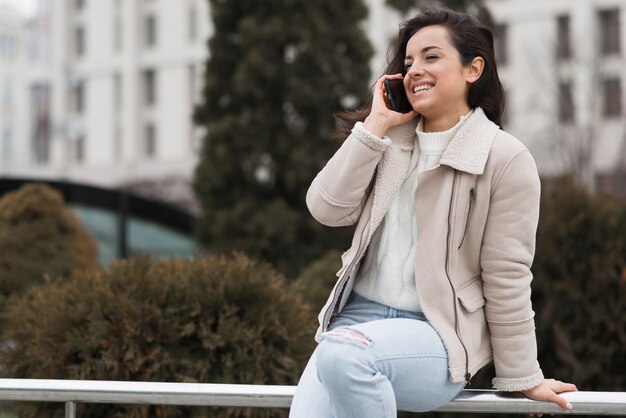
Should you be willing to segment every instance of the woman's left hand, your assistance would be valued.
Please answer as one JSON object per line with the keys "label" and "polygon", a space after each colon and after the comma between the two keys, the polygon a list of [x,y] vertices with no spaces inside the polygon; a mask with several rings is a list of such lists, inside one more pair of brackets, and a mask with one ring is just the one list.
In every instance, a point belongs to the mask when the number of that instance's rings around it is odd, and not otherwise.
{"label": "woman's left hand", "polygon": [[[564,398],[558,395],[559,393],[577,391],[576,387],[574,384],[562,382],[554,379],[544,379],[542,383],[535,387],[527,390],[521,391],[522,394],[531,399],[538,401],[546,401],[555,403],[565,410],[569,410],[572,409],[572,405]],[[544,414],[538,413],[536,417],[540,417]],[[536,414],[531,414],[532,416]]]}

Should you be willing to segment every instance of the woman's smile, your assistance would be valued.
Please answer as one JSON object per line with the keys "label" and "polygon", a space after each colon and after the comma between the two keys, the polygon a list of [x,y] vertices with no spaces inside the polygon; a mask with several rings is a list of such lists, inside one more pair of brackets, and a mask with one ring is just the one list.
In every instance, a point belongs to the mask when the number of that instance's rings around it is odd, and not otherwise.
{"label": "woman's smile", "polygon": [[434,86],[434,84],[432,83],[418,83],[414,85],[413,85],[410,90],[413,95],[419,95],[426,92],[430,91]]}

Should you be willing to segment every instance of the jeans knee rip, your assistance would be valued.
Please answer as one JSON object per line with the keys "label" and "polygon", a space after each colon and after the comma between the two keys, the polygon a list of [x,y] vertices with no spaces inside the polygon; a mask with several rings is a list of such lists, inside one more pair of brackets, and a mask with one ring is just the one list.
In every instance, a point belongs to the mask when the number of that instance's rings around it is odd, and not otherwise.
{"label": "jeans knee rip", "polygon": [[339,327],[321,334],[321,339],[334,342],[352,344],[360,348],[364,349],[369,347],[373,344],[372,340],[365,335],[359,331],[354,330],[349,328],[345,328]]}

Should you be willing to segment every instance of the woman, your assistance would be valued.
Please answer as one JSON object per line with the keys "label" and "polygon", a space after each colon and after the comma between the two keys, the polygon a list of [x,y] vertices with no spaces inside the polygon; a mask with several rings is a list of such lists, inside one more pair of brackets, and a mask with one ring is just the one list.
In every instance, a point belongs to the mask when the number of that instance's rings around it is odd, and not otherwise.
{"label": "woman", "polygon": [[[522,392],[531,399],[551,401],[568,410],[571,406],[558,392],[577,390],[574,385],[544,378],[536,358],[536,342],[530,294],[531,271],[539,209],[540,184],[535,163],[523,144],[498,128],[503,108],[503,95],[495,64],[492,33],[469,15],[444,9],[427,11],[406,22],[400,30],[396,52],[385,74],[375,84],[371,109],[342,117],[350,130],[344,143],[314,180],[307,194],[307,205],[317,221],[330,226],[357,225],[351,248],[343,254],[339,279],[319,317],[321,323],[316,338],[319,343],[302,376],[293,401],[290,416],[295,418],[318,417],[338,418],[395,417],[398,410],[421,411],[433,410],[453,399],[480,368],[493,361],[497,375],[493,382],[497,390]],[[389,110],[383,84],[386,79],[401,79],[413,111],[403,114]]]}

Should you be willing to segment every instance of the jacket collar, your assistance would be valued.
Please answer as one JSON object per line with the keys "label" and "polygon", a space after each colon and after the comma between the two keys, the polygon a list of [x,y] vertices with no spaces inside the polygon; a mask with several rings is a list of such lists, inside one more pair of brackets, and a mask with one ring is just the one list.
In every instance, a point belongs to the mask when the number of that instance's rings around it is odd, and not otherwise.
{"label": "jacket collar", "polygon": [[[442,155],[439,164],[449,166],[457,170],[477,175],[483,174],[490,149],[499,129],[497,125],[487,118],[482,108],[477,106],[450,141]],[[415,136],[415,129],[419,121],[419,117],[410,122],[393,128],[387,133],[395,145],[405,149],[412,149]]]}

